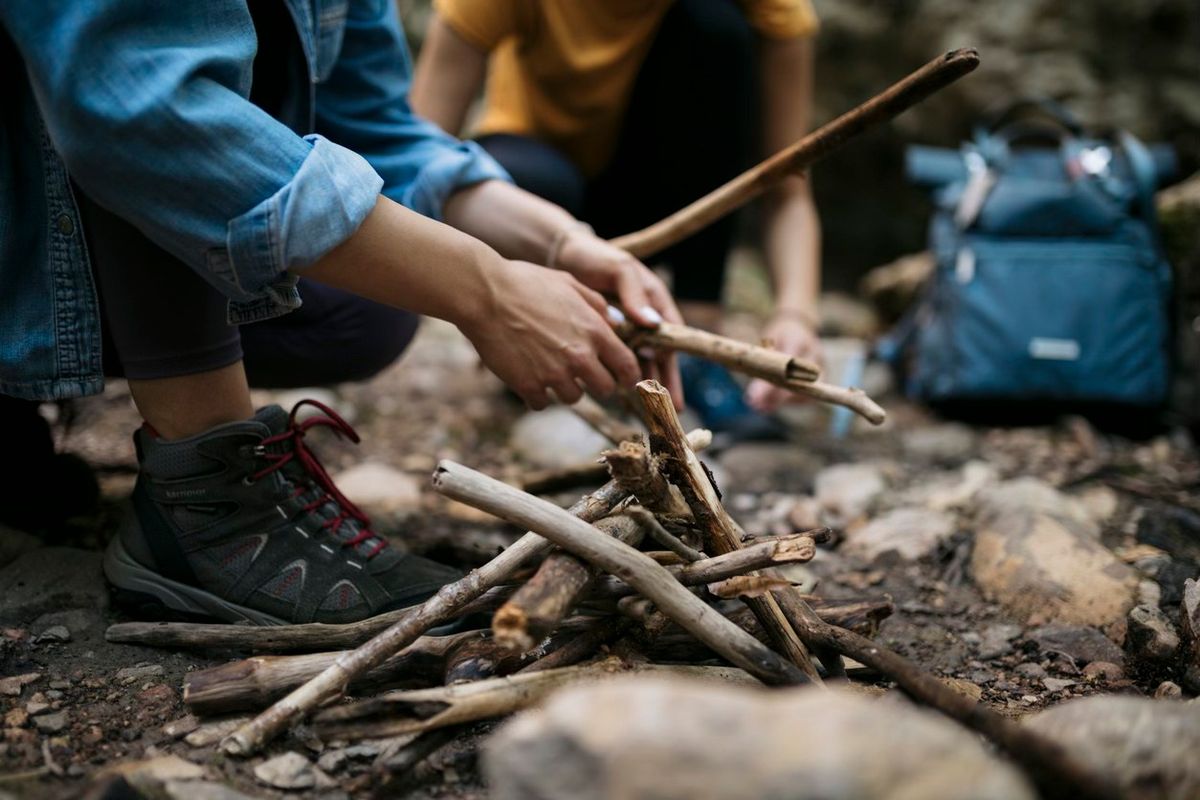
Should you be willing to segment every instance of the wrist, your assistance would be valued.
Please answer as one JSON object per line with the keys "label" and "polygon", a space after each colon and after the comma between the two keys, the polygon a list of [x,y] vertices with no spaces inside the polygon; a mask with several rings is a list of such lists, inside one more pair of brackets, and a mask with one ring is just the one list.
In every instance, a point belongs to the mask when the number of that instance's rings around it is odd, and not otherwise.
{"label": "wrist", "polygon": [[463,259],[465,266],[461,281],[454,282],[455,287],[448,299],[448,312],[442,317],[464,331],[471,328],[481,320],[492,316],[496,307],[499,285],[509,267],[509,263],[494,250],[481,242],[472,240],[466,249]]}
{"label": "wrist", "polygon": [[581,236],[594,237],[594,229],[586,223],[576,220],[572,220],[557,230],[548,247],[544,263],[548,268],[559,269],[570,272],[570,246],[573,240]]}
{"label": "wrist", "polygon": [[784,321],[796,321],[802,323],[815,332],[820,326],[820,320],[816,310],[808,306],[787,304],[777,306],[769,319],[769,323]]}

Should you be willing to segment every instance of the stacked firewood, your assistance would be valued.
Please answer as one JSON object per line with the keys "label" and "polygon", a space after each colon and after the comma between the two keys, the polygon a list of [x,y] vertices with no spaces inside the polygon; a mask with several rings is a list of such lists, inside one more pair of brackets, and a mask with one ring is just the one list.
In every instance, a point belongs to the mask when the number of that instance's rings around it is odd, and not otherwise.
{"label": "stacked firewood", "polygon": [[[620,442],[602,455],[611,479],[567,509],[453,462],[441,462],[433,476],[434,490],[529,530],[515,544],[419,606],[346,625],[297,625],[268,628],[180,623],[126,623],[109,629],[109,640],[170,647],[245,649],[256,656],[188,675],[183,699],[197,715],[264,710],[221,742],[227,755],[255,754],[275,736],[310,716],[317,736],[346,741],[417,734],[411,743],[381,765],[380,781],[409,768],[476,721],[500,717],[536,703],[558,687],[625,671],[646,671],[784,686],[847,680],[843,656],[895,683],[907,693],[988,737],[1028,770],[1049,796],[1106,797],[1111,791],[1046,739],[996,714],[870,638],[892,606],[886,600],[826,601],[800,593],[784,575],[786,565],[807,562],[830,534],[826,528],[764,538],[745,533],[725,510],[718,488],[697,454],[710,442],[706,430],[684,434],[667,391],[651,380],[638,386],[646,437],[590,409],[585,415]],[[490,626],[434,635],[439,625],[489,615]]]}

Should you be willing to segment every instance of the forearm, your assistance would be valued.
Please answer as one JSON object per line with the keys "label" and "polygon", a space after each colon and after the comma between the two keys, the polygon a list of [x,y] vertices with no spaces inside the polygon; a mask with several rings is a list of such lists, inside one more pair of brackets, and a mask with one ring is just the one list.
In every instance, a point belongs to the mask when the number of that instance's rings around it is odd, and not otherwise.
{"label": "forearm", "polygon": [[764,223],[764,248],[775,291],[775,307],[777,311],[792,312],[809,317],[808,322],[815,322],[820,288],[820,254],[821,240],[818,214],[806,185],[793,184],[776,196],[768,199]]}
{"label": "forearm", "polygon": [[387,305],[447,320],[459,326],[488,312],[490,281],[493,272],[505,268],[503,260],[487,246],[448,226],[422,216],[382,196],[372,211],[352,236],[300,274]]}
{"label": "forearm", "polygon": [[580,223],[567,211],[512,184],[497,180],[488,180],[460,190],[449,197],[443,208],[443,217],[448,224],[488,244],[506,257],[545,265],[556,240],[563,232],[579,227]]}

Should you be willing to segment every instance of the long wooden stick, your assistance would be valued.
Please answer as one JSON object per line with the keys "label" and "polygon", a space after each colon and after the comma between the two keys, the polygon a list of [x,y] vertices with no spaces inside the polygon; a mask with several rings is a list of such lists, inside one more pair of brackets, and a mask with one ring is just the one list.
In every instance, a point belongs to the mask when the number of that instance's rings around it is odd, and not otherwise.
{"label": "long wooden stick", "polygon": [[679,211],[644,229],[612,240],[614,244],[641,258],[654,254],[683,239],[762,194],[788,176],[803,171],[857,135],[892,118],[975,69],[980,61],[975,49],[960,49],[942,55],[866,102],[846,113]]}
{"label": "long wooden stick", "polygon": [[819,373],[817,365],[768,348],[750,344],[683,325],[664,322],[656,328],[639,328],[626,324],[618,331],[633,348],[645,346],[689,353],[721,364],[732,370],[764,380],[793,392],[806,395],[823,402],[846,407],[876,425],[886,420],[886,412],[860,389],[842,387],[818,381]]}
{"label": "long wooden stick", "polygon": [[[649,430],[652,453],[661,459],[673,483],[679,487],[690,506],[696,522],[705,535],[707,550],[717,554],[729,553],[742,548],[742,544],[737,527],[722,506],[707,472],[695,454],[685,446],[682,429],[669,394],[657,381],[642,381],[637,388],[643,404],[643,418]],[[746,598],[745,603],[751,607],[776,647],[817,684],[821,680],[805,646],[772,596]]]}
{"label": "long wooden stick", "polygon": [[805,674],[733,624],[678,583],[666,569],[638,551],[605,535],[554,505],[454,462],[442,461],[434,474],[433,487],[440,493],[538,532],[573,554],[624,580],[649,599],[665,614],[732,663],[771,685],[803,683]]}
{"label": "long wooden stick", "polygon": [[[364,644],[339,656],[333,664],[234,732],[220,744],[227,755],[250,756],[294,722],[302,718],[323,703],[343,692],[356,677],[382,663],[392,655],[409,645],[428,629],[453,618],[461,608],[510,576],[527,562],[551,550],[551,543],[531,531],[488,563],[456,582],[446,585],[424,603],[409,610],[400,619]],[[613,481],[581,500],[564,513],[572,519],[600,519],[625,497]]]}

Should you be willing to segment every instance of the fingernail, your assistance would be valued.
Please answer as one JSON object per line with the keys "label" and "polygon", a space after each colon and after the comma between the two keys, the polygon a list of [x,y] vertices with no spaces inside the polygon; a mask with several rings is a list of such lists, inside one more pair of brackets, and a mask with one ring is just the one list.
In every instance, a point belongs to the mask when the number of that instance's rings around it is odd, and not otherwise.
{"label": "fingernail", "polygon": [[641,348],[637,351],[637,355],[642,359],[652,361],[657,357],[657,353],[652,348]]}
{"label": "fingernail", "polygon": [[606,310],[607,317],[610,322],[615,325],[626,323],[626,318],[623,312],[615,306],[609,305]]}
{"label": "fingernail", "polygon": [[663,323],[663,318],[657,310],[647,304],[641,308],[640,311],[641,316],[653,324],[657,325]]}

